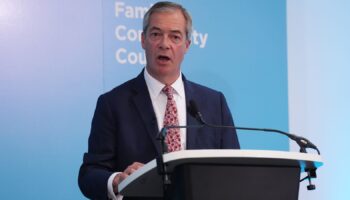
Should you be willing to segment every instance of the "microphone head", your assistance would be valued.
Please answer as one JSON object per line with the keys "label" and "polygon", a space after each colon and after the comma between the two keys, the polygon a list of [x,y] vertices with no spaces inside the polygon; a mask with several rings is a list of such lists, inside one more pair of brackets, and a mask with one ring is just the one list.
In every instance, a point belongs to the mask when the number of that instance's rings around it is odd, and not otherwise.
{"label": "microphone head", "polygon": [[197,106],[195,102],[196,101],[190,100],[189,103],[188,110],[191,116],[196,117],[194,118],[198,119],[198,113],[199,111]]}
{"label": "microphone head", "polygon": [[207,124],[204,120],[201,113],[198,108],[197,105],[194,100],[190,100],[189,103],[189,112],[192,116],[196,118],[198,122],[200,122],[202,124]]}

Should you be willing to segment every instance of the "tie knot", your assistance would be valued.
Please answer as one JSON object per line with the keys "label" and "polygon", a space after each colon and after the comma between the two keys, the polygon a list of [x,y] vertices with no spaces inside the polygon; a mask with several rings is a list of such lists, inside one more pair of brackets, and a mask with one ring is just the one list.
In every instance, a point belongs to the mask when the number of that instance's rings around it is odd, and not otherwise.
{"label": "tie knot", "polygon": [[169,98],[170,98],[174,95],[173,94],[174,89],[170,86],[169,85],[165,86],[162,90],[167,96]]}

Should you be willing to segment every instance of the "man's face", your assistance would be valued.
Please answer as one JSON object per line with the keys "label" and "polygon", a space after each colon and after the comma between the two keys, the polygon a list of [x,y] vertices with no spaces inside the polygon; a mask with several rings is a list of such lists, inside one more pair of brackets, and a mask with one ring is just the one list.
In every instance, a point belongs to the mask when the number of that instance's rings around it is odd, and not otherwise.
{"label": "man's face", "polygon": [[169,12],[153,13],[150,17],[150,22],[148,28],[145,33],[142,34],[142,48],[145,50],[147,63],[146,67],[149,73],[156,79],[165,84],[172,84],[178,77],[180,73],[180,66],[185,54],[189,48],[190,42],[186,37],[186,21],[180,9],[175,11]]}

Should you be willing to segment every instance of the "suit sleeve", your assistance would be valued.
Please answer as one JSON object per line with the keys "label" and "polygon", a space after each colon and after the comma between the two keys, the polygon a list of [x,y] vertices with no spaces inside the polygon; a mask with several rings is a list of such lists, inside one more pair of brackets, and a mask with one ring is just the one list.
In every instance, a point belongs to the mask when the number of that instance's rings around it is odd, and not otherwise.
{"label": "suit sleeve", "polygon": [[107,184],[109,176],[115,171],[116,167],[115,161],[116,159],[116,149],[115,144],[116,140],[115,125],[115,119],[114,119],[106,96],[103,95],[99,97],[94,115],[91,126],[91,130],[89,140],[88,152],[84,154],[83,163],[80,169],[78,180],[79,186],[83,194],[87,197],[93,199],[107,199]]}
{"label": "suit sleeve", "polygon": [[[238,149],[241,147],[240,146],[236,131],[235,129],[223,129],[221,140],[221,148],[224,149]],[[232,116],[230,110],[228,106],[225,98],[223,94],[221,92],[220,95],[221,107],[222,121],[222,125],[227,125],[234,126],[234,124]]]}

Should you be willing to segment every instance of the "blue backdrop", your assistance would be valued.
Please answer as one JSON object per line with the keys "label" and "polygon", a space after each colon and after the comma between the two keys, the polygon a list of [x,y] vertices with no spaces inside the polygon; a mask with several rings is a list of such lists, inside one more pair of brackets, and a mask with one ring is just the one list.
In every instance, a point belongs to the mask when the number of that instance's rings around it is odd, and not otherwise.
{"label": "blue backdrop", "polygon": [[[18,0],[0,0],[0,137],[0,199],[83,199],[77,185],[77,176],[83,153],[87,150],[87,141],[92,116],[98,95],[137,75],[144,65],[142,52],[138,38],[142,20],[139,15],[143,8],[148,8],[154,1],[133,1],[35,0],[29,2]],[[236,125],[258,127],[270,127],[288,131],[287,65],[286,50],[286,1],[274,1],[244,0],[205,2],[194,0],[192,1],[179,1],[192,13],[195,32],[191,48],[183,64],[183,72],[189,79],[224,92],[234,117]],[[240,132],[238,137],[244,149],[265,149],[288,150],[288,139],[272,134]]]}

